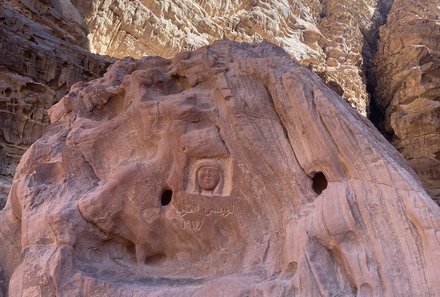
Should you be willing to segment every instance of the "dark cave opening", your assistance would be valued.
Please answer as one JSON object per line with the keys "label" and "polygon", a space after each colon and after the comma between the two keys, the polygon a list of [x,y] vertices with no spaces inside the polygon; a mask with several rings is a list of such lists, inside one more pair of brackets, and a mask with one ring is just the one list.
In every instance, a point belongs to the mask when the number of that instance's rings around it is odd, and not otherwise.
{"label": "dark cave opening", "polygon": [[328,184],[327,180],[325,176],[322,172],[318,172],[314,174],[312,178],[312,187],[313,189],[318,195],[322,193],[322,191],[326,189]]}
{"label": "dark cave opening", "polygon": [[163,191],[161,195],[161,204],[162,206],[166,206],[170,204],[172,199],[172,194],[173,194],[172,190],[167,189]]}

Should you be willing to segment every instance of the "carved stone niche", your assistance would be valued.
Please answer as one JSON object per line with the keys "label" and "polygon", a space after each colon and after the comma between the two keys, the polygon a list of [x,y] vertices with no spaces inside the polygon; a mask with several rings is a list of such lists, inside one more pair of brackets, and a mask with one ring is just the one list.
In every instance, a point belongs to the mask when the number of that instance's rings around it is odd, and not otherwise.
{"label": "carved stone niche", "polygon": [[8,296],[98,296],[138,297],[143,296],[201,296],[392,297],[440,297],[440,209],[425,192],[416,176],[393,147],[388,144],[378,131],[310,72],[296,63],[281,49],[267,43],[256,46],[223,41],[190,53],[184,53],[171,60],[153,57],[120,60],[112,66],[102,79],[74,85],[67,96],[51,109],[52,127],[22,156],[6,206],[0,213],[0,265]]}

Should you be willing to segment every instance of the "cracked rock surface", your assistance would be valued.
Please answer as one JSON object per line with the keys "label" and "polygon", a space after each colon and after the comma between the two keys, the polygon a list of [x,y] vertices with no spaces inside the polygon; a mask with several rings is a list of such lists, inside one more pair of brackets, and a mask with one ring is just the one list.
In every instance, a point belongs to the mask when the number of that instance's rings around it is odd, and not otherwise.
{"label": "cracked rock surface", "polygon": [[25,153],[18,167],[7,205],[0,213],[0,260],[3,291],[11,296],[297,296],[305,297],[328,296],[436,296],[440,294],[440,246],[436,235],[440,230],[440,209],[423,189],[417,178],[398,153],[369,122],[359,115],[306,68],[291,60],[286,52],[268,43],[255,46],[224,41],[195,51],[182,53],[170,60],[154,57],[121,59],[103,77],[87,83],[76,83],[67,96],[48,111],[52,125],[48,132]]}

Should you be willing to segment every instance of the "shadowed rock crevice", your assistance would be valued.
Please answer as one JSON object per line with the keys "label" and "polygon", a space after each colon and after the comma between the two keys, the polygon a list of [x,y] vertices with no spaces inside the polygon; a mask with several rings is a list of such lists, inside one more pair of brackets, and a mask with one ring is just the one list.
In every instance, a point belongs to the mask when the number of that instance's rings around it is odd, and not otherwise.
{"label": "shadowed rock crevice", "polygon": [[370,97],[368,118],[381,132],[388,141],[393,137],[385,129],[383,124],[385,117],[385,111],[378,105],[376,92],[377,84],[377,79],[383,79],[377,77],[374,67],[374,61],[376,57],[380,40],[380,36],[379,32],[380,28],[386,24],[389,12],[394,1],[392,0],[382,0],[378,2],[378,6],[373,15],[373,24],[369,30],[364,33],[365,41],[364,40],[363,53],[364,61],[363,70],[365,74],[367,91]]}

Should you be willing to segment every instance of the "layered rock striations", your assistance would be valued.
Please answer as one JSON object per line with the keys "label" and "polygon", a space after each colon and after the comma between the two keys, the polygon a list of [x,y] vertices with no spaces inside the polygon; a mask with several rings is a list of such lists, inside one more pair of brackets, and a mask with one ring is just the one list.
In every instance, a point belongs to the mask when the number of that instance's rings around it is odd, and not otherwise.
{"label": "layered rock striations", "polygon": [[115,63],[103,77],[87,83],[76,83],[68,95],[50,109],[51,129],[24,154],[18,168],[6,208],[0,212],[0,238],[2,281],[10,296],[350,296],[436,296],[440,294],[439,274],[440,246],[436,235],[440,230],[440,209],[424,191],[416,176],[392,146],[366,121],[308,70],[295,62],[281,49],[266,43],[256,46],[223,41],[196,51],[183,53],[170,60],[154,57],[137,60],[126,58]]}
{"label": "layered rock striations", "polygon": [[43,134],[49,123],[47,113],[49,108],[68,92],[72,84],[78,81],[91,79],[101,76],[112,60],[89,53],[87,49],[87,28],[81,16],[68,1],[57,2],[25,1],[1,1],[0,14],[0,154],[0,208],[7,195],[14,171],[19,159],[26,149]]}
{"label": "layered rock striations", "polygon": [[440,95],[440,46],[438,42],[438,35],[440,31],[439,18],[440,9],[437,1],[424,0],[420,1],[395,1],[388,17],[387,25],[381,30],[379,50],[375,62],[375,71],[377,79],[376,94],[377,101],[385,116],[383,123],[384,129],[389,133],[392,142],[404,156],[417,173],[433,198],[440,202],[440,103],[438,99]]}

